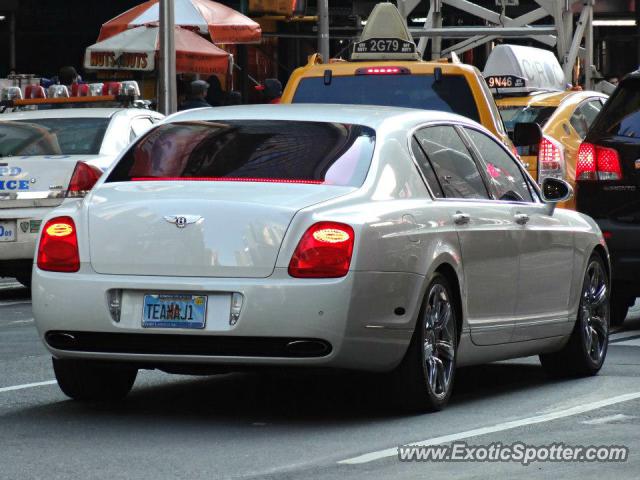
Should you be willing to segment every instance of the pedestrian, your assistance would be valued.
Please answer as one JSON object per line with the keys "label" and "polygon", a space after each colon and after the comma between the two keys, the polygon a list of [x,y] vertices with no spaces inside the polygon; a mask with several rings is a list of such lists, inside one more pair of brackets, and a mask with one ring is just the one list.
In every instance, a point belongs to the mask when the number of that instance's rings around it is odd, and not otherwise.
{"label": "pedestrian", "polygon": [[266,78],[264,84],[264,88],[263,93],[267,102],[271,104],[276,104],[280,103],[282,92],[282,86],[281,82],[277,79],[273,78]]}
{"label": "pedestrian", "polygon": [[206,100],[209,84],[203,80],[193,80],[190,85],[190,93],[185,101],[180,106],[179,110],[184,110],[207,107],[212,107]]}
{"label": "pedestrian", "polygon": [[62,85],[67,86],[69,89],[73,83],[79,83],[80,77],[76,70],[73,66],[65,66],[60,68],[58,75],[58,82]]}
{"label": "pedestrian", "polygon": [[242,99],[241,92],[233,90],[228,93],[228,94],[225,101],[225,105],[229,106],[232,105],[241,105],[242,103]]}
{"label": "pedestrian", "polygon": [[209,87],[208,92],[206,96],[206,101],[212,106],[221,106],[225,104],[225,93],[222,89],[220,81],[218,77],[212,74],[207,80]]}

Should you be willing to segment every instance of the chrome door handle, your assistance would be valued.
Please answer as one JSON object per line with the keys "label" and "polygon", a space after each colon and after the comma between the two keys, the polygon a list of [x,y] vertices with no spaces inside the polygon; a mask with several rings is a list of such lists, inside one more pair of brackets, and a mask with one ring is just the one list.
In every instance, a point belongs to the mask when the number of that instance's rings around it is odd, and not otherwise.
{"label": "chrome door handle", "polygon": [[514,217],[516,223],[520,225],[524,225],[528,223],[530,219],[530,217],[526,214],[521,213],[517,213]]}
{"label": "chrome door handle", "polygon": [[468,214],[460,212],[456,212],[453,216],[453,220],[456,225],[461,225],[468,224],[470,221],[470,217]]}

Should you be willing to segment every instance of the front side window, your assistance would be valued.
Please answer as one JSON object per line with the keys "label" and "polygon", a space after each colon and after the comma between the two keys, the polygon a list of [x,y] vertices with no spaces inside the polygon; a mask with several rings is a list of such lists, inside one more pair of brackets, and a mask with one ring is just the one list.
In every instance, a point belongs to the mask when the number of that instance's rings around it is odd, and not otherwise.
{"label": "front side window", "polygon": [[415,136],[426,155],[436,174],[438,181],[446,198],[489,199],[488,193],[476,164],[454,127],[450,126],[434,126],[422,129],[416,132]]}
{"label": "front side window", "polygon": [[500,200],[521,201],[532,202],[533,198],[530,191],[525,178],[522,172],[513,159],[500,145],[486,134],[470,128],[464,128],[479,152],[486,170],[486,177],[495,193],[496,198]]}
{"label": "front side window", "polygon": [[322,122],[246,120],[180,122],[163,124],[148,132],[131,146],[110,175],[106,182],[174,179],[216,181],[248,181],[321,184],[343,186],[361,186],[369,169],[375,144],[375,132],[366,126]]}

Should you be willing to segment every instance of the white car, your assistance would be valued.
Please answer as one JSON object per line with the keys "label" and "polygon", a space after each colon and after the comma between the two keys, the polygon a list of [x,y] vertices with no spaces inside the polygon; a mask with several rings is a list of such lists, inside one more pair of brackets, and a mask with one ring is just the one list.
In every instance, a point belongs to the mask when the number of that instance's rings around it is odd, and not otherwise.
{"label": "white car", "polygon": [[450,397],[456,367],[540,353],[544,367],[557,374],[596,374],[605,359],[608,335],[609,259],[603,238],[593,220],[576,212],[552,208],[571,193],[563,180],[549,179],[543,184],[547,203],[515,157],[483,127],[463,117],[441,112],[379,107],[326,105],[281,105],[204,109],[175,115],[134,143],[82,202],[58,209],[44,219],[34,271],[33,310],[40,336],[51,353],[58,384],[67,395],[78,400],[116,399],[129,393],[139,368],[155,368],[174,373],[266,366],[279,367],[331,367],[395,373],[399,398],[411,408],[440,409]]}
{"label": "white car", "polygon": [[81,196],[114,161],[130,142],[162,120],[163,115],[149,110],[130,108],[65,108],[0,114],[0,276],[16,277],[20,282],[28,286],[31,281],[31,273],[36,240],[42,218],[54,207],[60,205],[68,198]]}

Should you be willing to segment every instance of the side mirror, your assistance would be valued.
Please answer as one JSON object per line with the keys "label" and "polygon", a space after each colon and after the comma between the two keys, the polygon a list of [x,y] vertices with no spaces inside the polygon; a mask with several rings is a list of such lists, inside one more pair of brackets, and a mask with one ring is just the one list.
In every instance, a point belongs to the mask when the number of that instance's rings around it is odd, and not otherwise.
{"label": "side mirror", "polygon": [[514,128],[513,137],[513,141],[514,145],[520,147],[538,145],[542,138],[542,131],[539,125],[533,122],[531,123],[516,123]]}
{"label": "side mirror", "polygon": [[563,180],[550,177],[548,177],[543,180],[541,188],[542,197],[545,202],[554,204],[570,199],[573,194],[573,189],[570,184]]}

